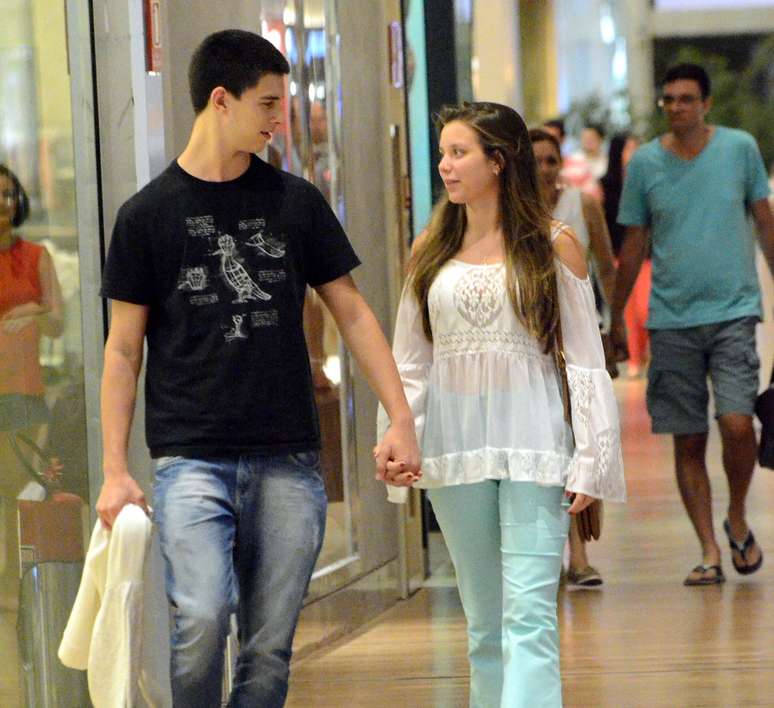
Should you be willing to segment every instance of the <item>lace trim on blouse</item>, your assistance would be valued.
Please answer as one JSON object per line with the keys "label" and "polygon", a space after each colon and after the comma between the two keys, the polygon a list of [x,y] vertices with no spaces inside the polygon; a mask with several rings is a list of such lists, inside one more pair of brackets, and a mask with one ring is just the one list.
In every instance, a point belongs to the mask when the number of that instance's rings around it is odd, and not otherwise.
{"label": "lace trim on blouse", "polygon": [[567,380],[572,396],[571,396],[574,418],[577,418],[583,426],[588,427],[590,420],[591,405],[593,398],[594,386],[592,376],[592,370],[573,367],[567,367]]}
{"label": "lace trim on blouse", "polygon": [[[581,455],[576,451],[567,470],[567,480],[571,483],[576,482],[585,488],[575,490],[595,497],[617,501],[624,501],[626,497],[625,481],[622,473],[623,467],[623,460],[620,436],[616,417],[616,427],[600,429],[599,423],[595,426],[593,402],[605,398],[595,383],[595,373],[604,381],[610,395],[612,390],[607,379],[606,371],[595,369],[586,369],[570,366],[567,370],[568,381],[571,396],[573,416],[573,427],[590,431],[588,436],[590,448],[585,455]],[[593,462],[590,466],[587,454],[594,453]]]}
{"label": "lace trim on blouse", "polygon": [[477,353],[495,350],[495,351],[522,355],[539,359],[547,359],[533,339],[521,333],[492,330],[472,330],[438,334],[435,340],[435,356],[440,359],[463,354]]}
{"label": "lace trim on blouse", "polygon": [[566,477],[568,481],[577,479],[579,488],[575,491],[588,494],[596,498],[622,502],[626,500],[626,488],[621,472],[623,468],[623,459],[620,438],[616,430],[609,429],[595,435],[597,456],[592,470],[588,470],[589,466],[580,456],[574,456],[566,471]]}
{"label": "lace trim on blouse", "polygon": [[440,486],[473,483],[489,479],[509,479],[513,481],[530,481],[546,485],[564,486],[567,479],[567,472],[571,460],[570,456],[552,451],[542,451],[507,449],[486,447],[479,449],[446,454],[423,459],[422,464],[423,477],[416,487],[431,488]]}

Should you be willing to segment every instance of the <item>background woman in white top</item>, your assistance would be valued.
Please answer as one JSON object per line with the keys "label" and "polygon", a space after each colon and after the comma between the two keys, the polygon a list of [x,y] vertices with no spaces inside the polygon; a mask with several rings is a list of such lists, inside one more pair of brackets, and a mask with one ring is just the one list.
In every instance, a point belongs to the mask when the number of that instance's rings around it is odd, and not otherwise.
{"label": "background woman in white top", "polygon": [[[439,167],[447,192],[436,207],[430,225],[416,247],[398,313],[393,349],[422,443],[422,475],[415,486],[426,487],[454,564],[468,626],[471,673],[470,705],[480,708],[561,706],[556,595],[569,518],[596,498],[625,499],[616,403],[605,366],[584,252],[570,230],[554,223],[540,196],[535,159],[526,127],[516,111],[495,103],[475,103],[444,109],[439,117],[441,159]],[[576,447],[564,418],[558,378],[551,353],[560,309],[571,393]],[[389,482],[408,485],[416,480],[396,474]],[[406,490],[389,486],[390,497],[398,502]],[[378,427],[389,425],[382,409]]]}
{"label": "background woman in white top", "polygon": [[[607,311],[607,329],[609,329],[609,309],[607,305],[612,299],[616,272],[611,241],[603,211],[599,202],[592,196],[575,187],[564,185],[560,179],[562,161],[560,145],[553,135],[541,129],[532,129],[529,133],[537,163],[541,194],[547,207],[555,219],[572,228],[590,261],[592,282],[596,281],[605,302],[597,302],[597,308],[603,321],[601,310]],[[571,522],[569,541],[570,554],[567,581],[571,584],[582,586],[597,586],[602,584],[602,578],[598,570],[589,564],[585,544],[579,535],[576,522]]]}

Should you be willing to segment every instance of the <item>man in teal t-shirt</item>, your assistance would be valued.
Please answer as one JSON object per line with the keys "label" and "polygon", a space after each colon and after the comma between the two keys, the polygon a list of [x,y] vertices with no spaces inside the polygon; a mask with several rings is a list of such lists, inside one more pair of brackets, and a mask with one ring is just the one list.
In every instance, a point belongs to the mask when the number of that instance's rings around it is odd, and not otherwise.
{"label": "man in teal t-shirt", "polygon": [[764,556],[745,520],[745,501],[755,465],[756,445],[752,416],[758,386],[759,364],[755,344],[755,326],[761,316],[760,292],[755,266],[755,247],[750,215],[754,218],[769,269],[774,273],[774,224],[767,197],[770,191],[763,162],[754,138],[743,131],[709,125],[704,121],[712,103],[709,78],[702,67],[683,63],[667,72],[660,101],[671,130],[637,150],[628,167],[617,220],[628,228],[621,252],[612,312],[612,337],[617,346],[626,348],[622,313],[645,254],[648,234],[652,243],[652,287],[648,325],[651,337],[651,362],[648,374],[647,402],[654,432],[673,434],[677,480],[683,502],[702,546],[703,560],[685,579],[686,585],[710,585],[725,581],[713,526],[710,485],[705,460],[708,429],[707,413],[709,397],[707,379],[711,379],[729,489],[728,515],[723,525],[730,544],[734,568],[743,575],[757,571]]}

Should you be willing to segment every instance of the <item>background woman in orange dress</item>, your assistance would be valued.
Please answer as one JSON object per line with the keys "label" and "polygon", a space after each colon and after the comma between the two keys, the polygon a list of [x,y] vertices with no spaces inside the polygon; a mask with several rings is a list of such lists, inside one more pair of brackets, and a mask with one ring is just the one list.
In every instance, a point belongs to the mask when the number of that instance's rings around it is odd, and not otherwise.
{"label": "background woman in orange dress", "polygon": [[62,296],[51,258],[44,247],[25,240],[15,231],[29,217],[29,200],[17,177],[4,165],[0,164],[0,508],[3,521],[0,527],[0,604],[15,604],[18,585],[18,556],[15,505],[15,499],[30,480],[11,446],[11,437],[20,433],[34,441],[49,417],[44,397],[43,377],[39,359],[39,342],[41,334],[53,337],[61,335],[63,324]]}

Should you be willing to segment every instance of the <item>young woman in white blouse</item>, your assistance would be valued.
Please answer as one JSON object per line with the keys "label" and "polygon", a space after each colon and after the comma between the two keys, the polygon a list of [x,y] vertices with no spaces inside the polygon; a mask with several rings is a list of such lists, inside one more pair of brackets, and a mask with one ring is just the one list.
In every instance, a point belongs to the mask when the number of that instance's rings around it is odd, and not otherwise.
{"label": "young woman in white blouse", "polygon": [[[416,246],[399,308],[393,350],[415,419],[422,450],[421,478],[401,473],[400,460],[389,463],[385,476],[392,501],[402,501],[408,484],[426,488],[454,564],[468,627],[471,677],[470,705],[478,708],[561,707],[556,595],[569,518],[597,498],[621,502],[625,496],[616,402],[605,364],[584,253],[569,229],[553,221],[540,195],[535,159],[526,126],[516,111],[495,103],[468,103],[444,109],[439,117],[441,158],[439,168],[447,192],[436,206],[430,225]],[[565,421],[558,375],[552,354],[560,310],[572,405],[573,432]],[[382,409],[378,427],[390,424]]]}

